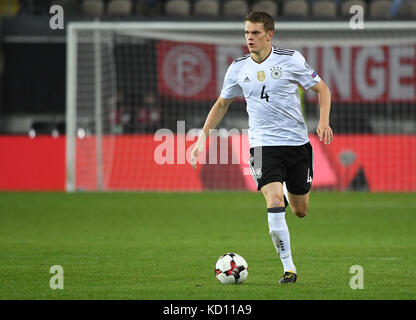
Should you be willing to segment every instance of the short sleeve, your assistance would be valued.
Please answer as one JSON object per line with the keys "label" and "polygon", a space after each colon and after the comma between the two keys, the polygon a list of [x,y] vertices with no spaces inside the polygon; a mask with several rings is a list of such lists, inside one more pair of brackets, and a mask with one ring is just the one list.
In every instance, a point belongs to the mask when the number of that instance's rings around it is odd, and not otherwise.
{"label": "short sleeve", "polygon": [[296,81],[302,85],[306,89],[308,89],[319,83],[321,80],[318,74],[317,74],[312,66],[310,66],[302,54],[297,51],[296,50],[292,58],[292,73]]}
{"label": "short sleeve", "polygon": [[233,98],[237,96],[242,95],[242,91],[240,87],[237,82],[237,78],[234,66],[234,61],[229,67],[225,75],[223,85],[220,96],[223,98],[228,99]]}

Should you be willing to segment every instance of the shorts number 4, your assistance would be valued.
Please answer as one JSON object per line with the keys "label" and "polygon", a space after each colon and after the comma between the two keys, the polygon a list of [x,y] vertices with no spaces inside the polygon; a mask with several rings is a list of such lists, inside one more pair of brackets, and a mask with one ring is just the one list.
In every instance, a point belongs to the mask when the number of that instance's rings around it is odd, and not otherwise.
{"label": "shorts number 4", "polygon": [[307,178],[306,182],[312,184],[312,177],[310,175],[310,170],[309,168],[307,174]]}

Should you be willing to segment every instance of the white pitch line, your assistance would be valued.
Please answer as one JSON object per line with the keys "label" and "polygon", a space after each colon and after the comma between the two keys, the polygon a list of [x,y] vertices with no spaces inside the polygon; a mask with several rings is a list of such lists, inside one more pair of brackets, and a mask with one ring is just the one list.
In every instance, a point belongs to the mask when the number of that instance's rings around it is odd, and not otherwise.
{"label": "white pitch line", "polygon": [[395,261],[401,259],[397,257],[358,257],[354,256],[348,257],[331,257],[311,256],[300,256],[301,259],[305,259],[322,260],[341,260],[339,259],[346,260],[358,259],[377,260],[382,260]]}

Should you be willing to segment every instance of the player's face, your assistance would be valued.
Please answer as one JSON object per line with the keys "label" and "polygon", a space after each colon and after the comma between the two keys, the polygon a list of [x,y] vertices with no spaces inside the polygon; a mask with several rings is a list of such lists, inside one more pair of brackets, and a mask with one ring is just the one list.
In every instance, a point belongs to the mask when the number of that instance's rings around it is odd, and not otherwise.
{"label": "player's face", "polygon": [[248,48],[251,53],[257,54],[268,48],[273,35],[273,31],[266,32],[263,23],[253,23],[246,20],[245,29],[245,37]]}

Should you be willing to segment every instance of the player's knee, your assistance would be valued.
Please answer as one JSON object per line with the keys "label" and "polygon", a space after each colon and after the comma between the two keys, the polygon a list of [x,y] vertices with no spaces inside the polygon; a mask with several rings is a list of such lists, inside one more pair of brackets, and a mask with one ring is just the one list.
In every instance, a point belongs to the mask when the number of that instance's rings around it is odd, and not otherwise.
{"label": "player's knee", "polygon": [[266,202],[267,202],[267,206],[268,208],[283,207],[285,206],[284,200],[283,198],[278,196],[279,195],[274,195],[267,197]]}
{"label": "player's knee", "polygon": [[303,207],[301,208],[293,208],[293,211],[296,216],[300,218],[302,218],[306,216],[307,214],[307,207]]}

